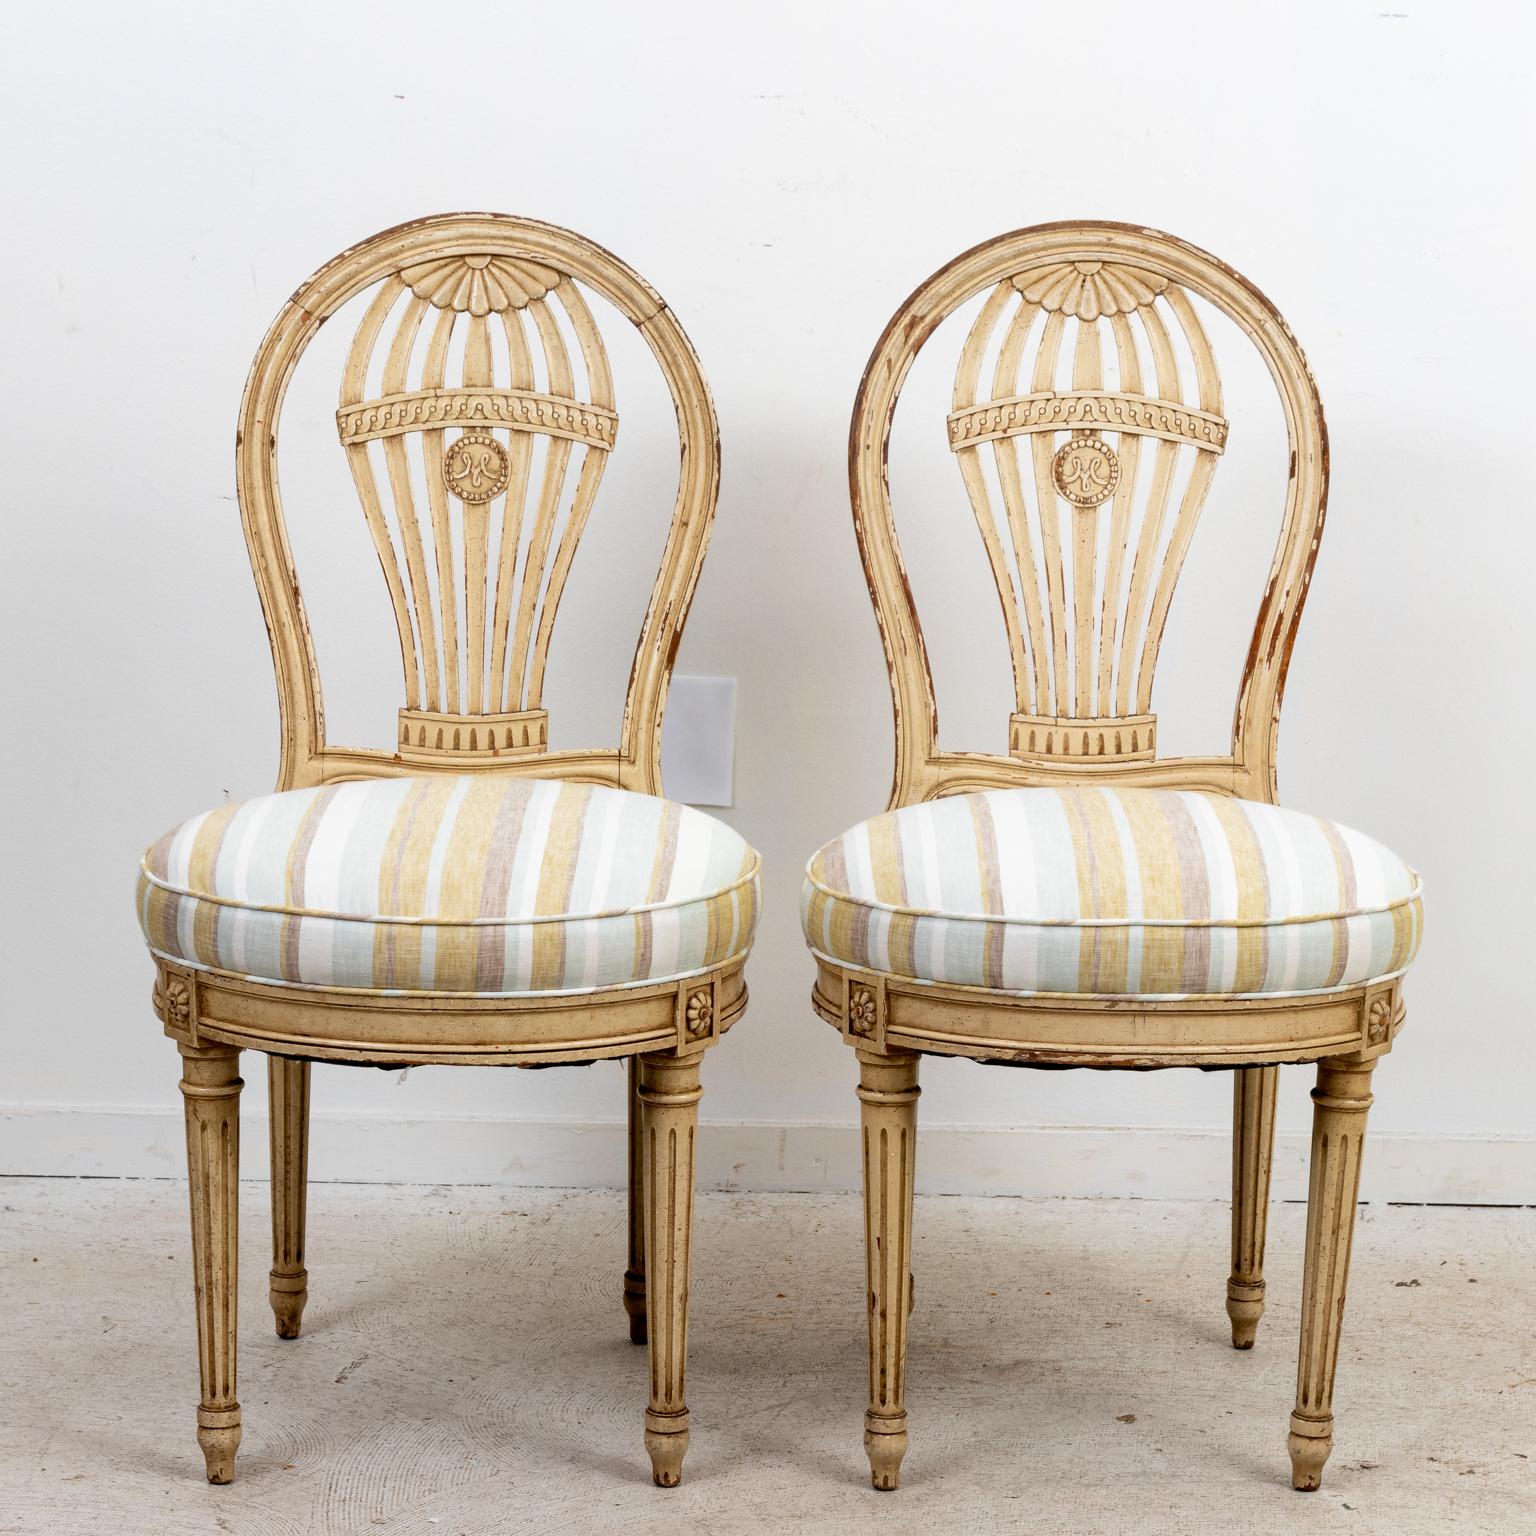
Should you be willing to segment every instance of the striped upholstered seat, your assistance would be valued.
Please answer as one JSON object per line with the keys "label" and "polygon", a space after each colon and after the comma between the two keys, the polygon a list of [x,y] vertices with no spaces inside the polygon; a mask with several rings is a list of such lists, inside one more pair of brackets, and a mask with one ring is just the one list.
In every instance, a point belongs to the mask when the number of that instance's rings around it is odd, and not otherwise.
{"label": "striped upholstered seat", "polygon": [[659,798],[591,785],[482,775],[365,780],[270,795],[195,816],[160,839],[145,855],[139,876],[138,911],[150,947],[165,959],[262,981],[323,988],[510,996],[594,991],[677,980],[746,954],[758,911],[758,856],[733,830],[701,812]]}
{"label": "striped upholstered seat", "polygon": [[1155,998],[1327,993],[1391,977],[1405,968],[1417,951],[1423,916],[1415,871],[1377,842],[1327,820],[1218,794],[1153,789],[1017,788],[960,795],[894,810],[859,824],[818,851],[809,862],[802,900],[803,926],[812,949],[829,961],[913,979],[1013,993]]}

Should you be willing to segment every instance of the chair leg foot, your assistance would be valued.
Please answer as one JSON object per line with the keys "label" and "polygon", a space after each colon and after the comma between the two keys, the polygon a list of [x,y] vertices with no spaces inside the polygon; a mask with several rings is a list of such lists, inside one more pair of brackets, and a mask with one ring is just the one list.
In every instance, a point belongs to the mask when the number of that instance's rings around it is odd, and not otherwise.
{"label": "chair leg foot", "polygon": [[904,1412],[898,1418],[878,1419],[867,1414],[864,1442],[870,1465],[872,1487],[880,1491],[892,1491],[898,1488],[901,1465],[908,1447],[907,1419]]}
{"label": "chair leg foot", "polygon": [[276,1335],[280,1338],[291,1340],[300,1337],[302,1317],[307,1300],[307,1271],[301,1270],[296,1274],[282,1274],[274,1269],[269,1274],[269,1299],[274,1314]]}
{"label": "chair leg foot", "polygon": [[1333,1440],[1331,1416],[1321,1421],[1299,1419],[1293,1415],[1287,1443],[1292,1466],[1292,1485],[1294,1490],[1308,1492],[1317,1491],[1321,1485],[1323,1469],[1331,1453]]}
{"label": "chair leg foot", "polygon": [[236,1409],[199,1409],[197,1438],[205,1459],[207,1479],[209,1483],[217,1485],[230,1484],[234,1479],[236,1453],[242,1437],[240,1410]]}
{"label": "chair leg foot", "polygon": [[679,1486],[682,1478],[682,1467],[689,1443],[688,1414],[685,1410],[681,1414],[666,1415],[650,1412],[646,1413],[644,1440],[652,1465],[653,1482],[656,1486],[667,1488]]}
{"label": "chair leg foot", "polygon": [[1262,1281],[1250,1284],[1228,1281],[1226,1309],[1230,1320],[1233,1348],[1246,1351],[1254,1347],[1258,1326],[1264,1310],[1264,1285]]}

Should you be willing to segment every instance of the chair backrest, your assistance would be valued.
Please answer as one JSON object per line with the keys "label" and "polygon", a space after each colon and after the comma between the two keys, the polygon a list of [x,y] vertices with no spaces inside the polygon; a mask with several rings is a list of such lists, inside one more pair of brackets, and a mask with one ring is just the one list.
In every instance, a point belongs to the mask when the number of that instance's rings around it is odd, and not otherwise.
{"label": "chair backrest", "polygon": [[[274,655],[284,734],[280,788],[387,774],[489,770],[607,783],[658,794],[661,720],[672,664],[703,558],[718,493],[718,428],[709,391],[691,344],[662,300],[638,275],[602,248],[559,228],[506,215],[436,216],[388,230],[338,256],[301,287],[279,315],[257,353],[242,405],[237,453],[239,501]],[[619,427],[608,360],[583,287],[607,301],[637,327],[656,358],[674,401],[681,452],[677,501],[632,667],[617,748],[550,753],[542,687],[556,610]],[[405,691],[392,754],[327,744],[316,662],[283,516],[277,478],[278,425],[285,392],[300,356],[328,316],[372,289],[347,357],[335,424],[383,570],[399,636]]]}
{"label": "chair backrest", "polygon": [[[1327,436],[1320,401],[1302,352],[1274,307],[1247,281],[1208,254],[1158,231],[1107,223],[1060,223],[1023,229],[978,246],[939,271],[901,307],[878,342],[860,386],[849,444],[854,521],[887,655],[896,712],[895,806],[978,788],[1082,781],[1196,787],[1273,800],[1276,727],[1288,661],[1322,526],[1327,488]],[[1231,757],[1158,758],[1151,698],[1158,653],[1176,581],[1227,438],[1219,371],[1191,295],[1229,316],[1263,354],[1282,401],[1290,449],[1286,509],[1237,697]],[[948,316],[981,293],[987,294],[961,352],[947,429],[1002,603],[1016,694],[1006,755],[940,751],[931,671],[893,522],[888,476],[889,437],[898,396],[917,351]]]}

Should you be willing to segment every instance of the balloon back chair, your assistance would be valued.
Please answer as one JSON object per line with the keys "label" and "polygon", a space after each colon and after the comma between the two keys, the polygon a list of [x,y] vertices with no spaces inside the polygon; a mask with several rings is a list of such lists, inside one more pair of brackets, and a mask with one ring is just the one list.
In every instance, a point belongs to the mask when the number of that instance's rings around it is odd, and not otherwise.
{"label": "balloon back chair", "polygon": [[[757,856],[731,829],[697,811],[659,799],[663,702],[717,502],[718,444],[712,400],[691,345],[661,297],[611,253],[556,227],[499,215],[443,215],[391,229],[338,256],[297,291],[260,345],[243,400],[237,444],[238,496],[275,662],[283,734],[278,793],[194,817],[154,844],[141,865],[137,908],[155,963],[154,1009],[182,1053],[201,1383],[198,1432],[211,1482],[229,1482],[242,1427],[235,1376],[239,1051],[249,1046],[269,1056],[273,1251],[270,1295],[280,1337],[296,1338],[307,1295],[304,1243],[310,1062],[535,1066],[628,1057],[630,1224],[623,1297],[635,1342],[649,1340],[651,1368],[645,1439],[658,1485],[677,1484],[688,1437],[684,1382],[694,1148],[701,1056],[745,1009],[743,967],[757,913]],[[619,427],[608,361],[585,288],[638,328],[661,370],[675,407],[681,458],[677,500],[633,661],[617,749],[551,752],[541,694],[555,614]],[[326,741],[316,663],[279,498],[276,443],[284,395],[299,358],[329,316],[366,293],[342,380],[336,428],[381,565],[399,636],[405,692],[389,751],[347,749]]]}
{"label": "balloon back chair", "polygon": [[[812,1003],[858,1054],[863,1129],[870,1361],[866,1445],[876,1488],[895,1488],[908,1439],[905,1390],[918,1068],[923,1052],[1035,1067],[1232,1068],[1234,1085],[1232,1267],[1226,1293],[1234,1346],[1251,1348],[1264,1303],[1263,1256],[1278,1065],[1317,1062],[1298,1388],[1288,1439],[1295,1488],[1316,1489],[1332,1442],[1331,1400],[1372,1071],[1404,1020],[1399,978],[1417,950],[1422,918],[1417,876],[1387,849],[1350,829],[1276,806],[1275,735],[1287,665],[1322,527],[1328,467],[1325,423],[1308,364],[1279,314],[1251,284],[1203,252],[1154,230],[1073,222],[1026,229],[981,245],[940,270],[900,308],[874,350],[855,404],[849,451],[853,516],[888,662],[895,709],[896,770],[889,810],[826,844],[809,863],[802,904],[804,931],[818,963]],[[1279,393],[1291,450],[1282,524],[1239,687],[1230,756],[1159,758],[1151,687],[1174,587],[1229,433],[1217,367],[1195,300],[1228,317],[1260,352]],[[897,400],[914,357],[943,320],[984,294],[959,360],[947,433],[1001,599],[1016,695],[1005,755],[940,750],[931,673],[896,535],[888,483],[888,442]]]}

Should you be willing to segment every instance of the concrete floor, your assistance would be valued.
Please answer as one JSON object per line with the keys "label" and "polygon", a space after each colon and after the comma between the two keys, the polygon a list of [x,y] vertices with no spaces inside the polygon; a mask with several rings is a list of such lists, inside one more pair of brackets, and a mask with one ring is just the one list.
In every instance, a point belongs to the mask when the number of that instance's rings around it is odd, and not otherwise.
{"label": "concrete floor", "polygon": [[622,1197],[608,1192],[316,1185],[310,1202],[311,1300],[302,1341],[276,1340],[265,1300],[266,1197],[244,1186],[241,1385],[246,1431],[235,1485],[209,1488],[192,1431],[196,1385],[184,1192],[177,1182],[0,1180],[0,1531],[69,1536],[332,1536],[483,1536],[504,1532],[851,1532],[1212,1533],[1529,1533],[1536,1530],[1536,1209],[1363,1208],[1337,1397],[1338,1439],[1322,1493],[1292,1494],[1283,1443],[1292,1390],[1302,1208],[1277,1206],[1271,1222],[1271,1304],[1255,1352],[1231,1350],[1222,1306],[1227,1216],[1220,1204],[931,1198],[919,1202],[909,1393],[913,1438],[900,1493],[870,1491],[860,1441],[864,1389],[861,1220],[855,1197],[707,1195],[698,1204],[690,1390],[694,1439],[680,1490],[653,1489],[641,1442],[645,1355],[628,1344],[618,1292],[625,1229]]}

